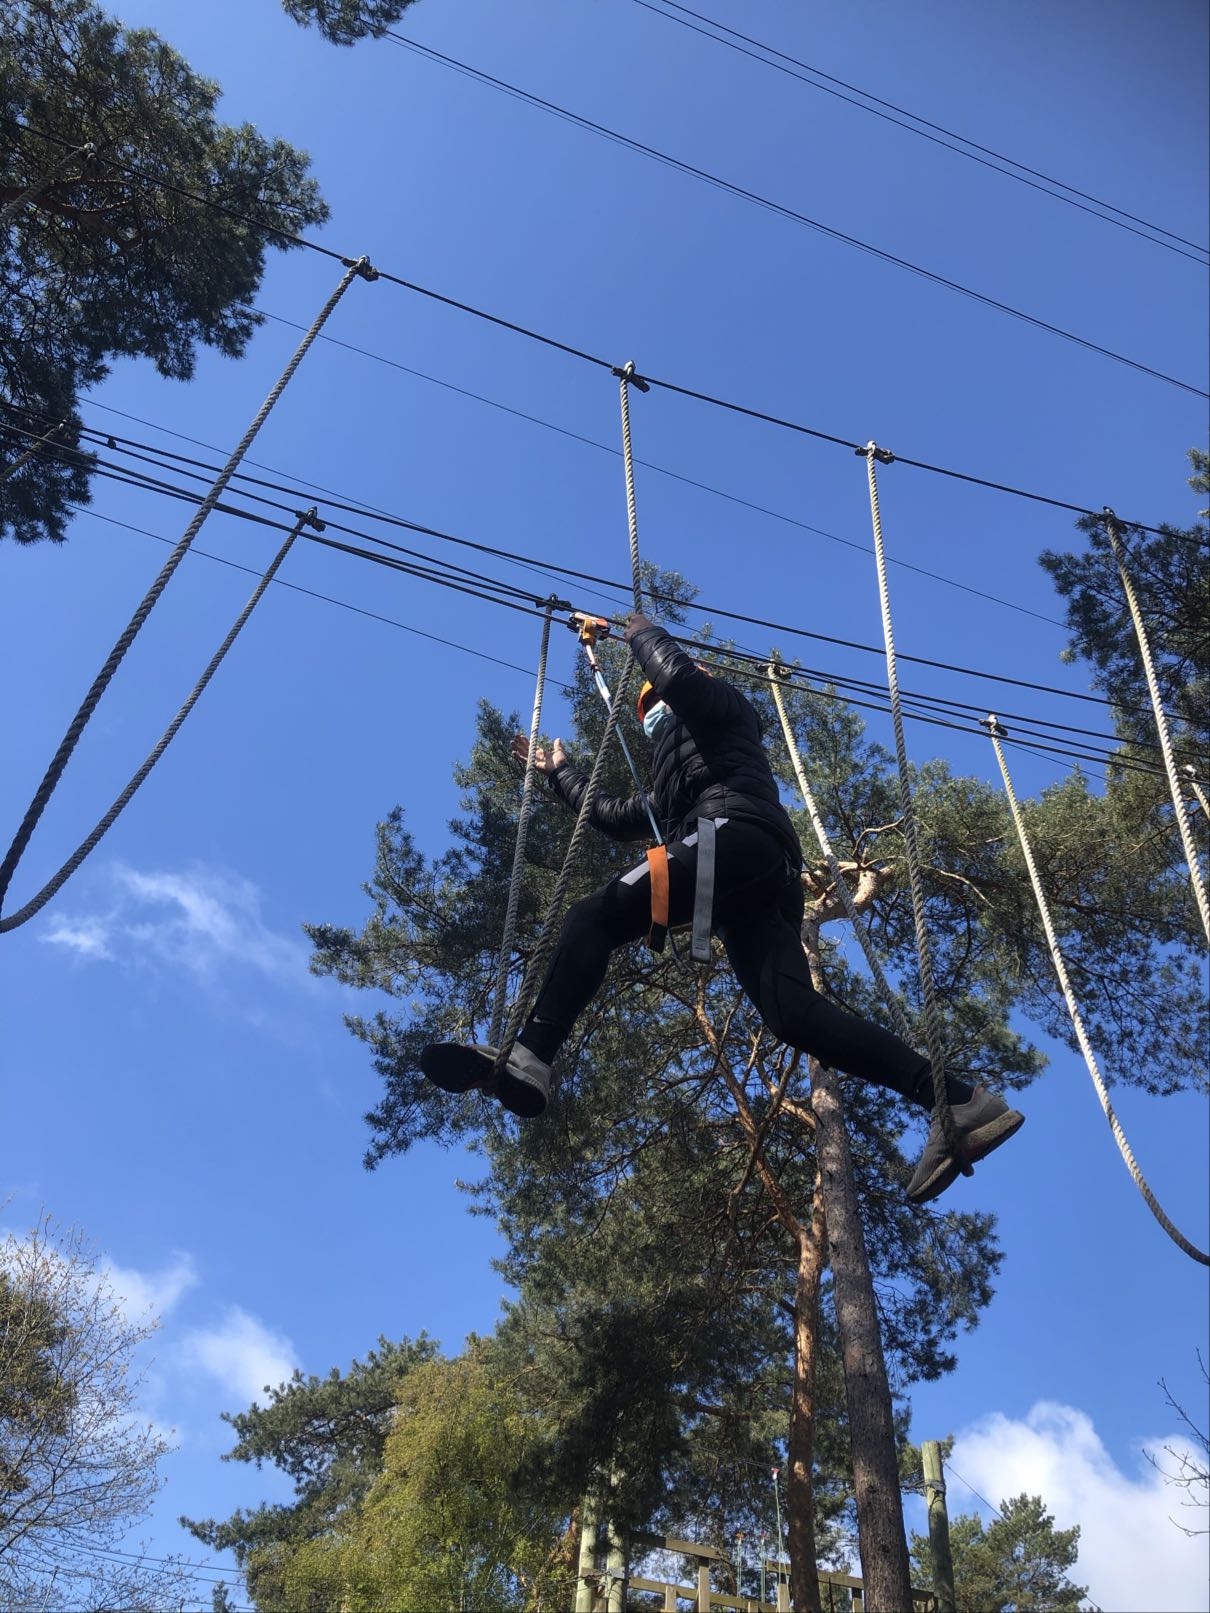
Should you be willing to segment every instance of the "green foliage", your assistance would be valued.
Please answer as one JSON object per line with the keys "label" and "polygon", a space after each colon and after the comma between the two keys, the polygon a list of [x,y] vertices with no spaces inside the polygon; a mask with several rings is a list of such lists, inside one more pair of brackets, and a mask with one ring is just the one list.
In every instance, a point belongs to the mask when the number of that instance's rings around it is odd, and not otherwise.
{"label": "green foliage", "polygon": [[246,1572],[254,1595],[260,1579],[273,1564],[272,1549],[321,1538],[362,1502],[380,1470],[399,1388],[411,1372],[435,1358],[437,1346],[422,1334],[415,1342],[381,1340],[364,1362],[355,1360],[345,1374],[334,1367],[326,1377],[295,1375],[289,1382],[270,1390],[268,1406],[254,1405],[245,1412],[223,1415],[236,1434],[236,1444],[223,1460],[275,1465],[295,1483],[295,1500],[289,1504],[262,1505],[250,1512],[238,1509],[228,1520],[180,1520],[197,1538],[216,1550],[231,1549]]}
{"label": "green foliage", "polygon": [[303,26],[314,25],[328,41],[337,45],[348,46],[365,37],[381,37],[391,26],[399,21],[416,0],[282,0],[283,10],[296,22]]}
{"label": "green foliage", "polygon": [[[961,1515],[949,1524],[957,1613],[1022,1613],[1026,1610],[1076,1609],[1088,1591],[1068,1579],[1067,1572],[1077,1561],[1080,1529],[1057,1530],[1040,1496],[1021,1495],[1002,1503],[1001,1516],[985,1527],[978,1515]],[[931,1587],[935,1582],[931,1549],[927,1537],[912,1534],[911,1557],[920,1582]]]}
{"label": "green foliage", "polygon": [[[63,419],[68,424],[56,441],[73,448],[79,441],[78,395],[104,378],[114,357],[149,357],[163,376],[188,379],[200,344],[237,358],[262,319],[248,306],[261,281],[267,247],[288,248],[284,232],[296,233],[328,216],[304,154],[281,139],[266,139],[250,124],[226,125],[215,118],[220,86],[196,74],[176,51],[149,29],[126,29],[87,0],[17,0],[0,14],[0,201],[39,181],[71,148],[96,143],[97,161],[76,160],[39,198],[23,207],[0,246],[0,412],[5,459],[15,458],[29,442],[15,428],[39,435]],[[71,504],[87,499],[89,459],[44,453],[0,486],[0,529],[22,542],[63,538]],[[265,220],[268,230],[252,228],[206,204],[212,203]]]}

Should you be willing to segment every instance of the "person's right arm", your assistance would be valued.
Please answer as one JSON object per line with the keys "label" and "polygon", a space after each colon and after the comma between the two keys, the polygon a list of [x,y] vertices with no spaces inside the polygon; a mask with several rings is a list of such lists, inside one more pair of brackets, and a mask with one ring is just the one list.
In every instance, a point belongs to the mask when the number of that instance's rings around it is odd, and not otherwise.
{"label": "person's right arm", "polygon": [[[631,841],[645,837],[650,831],[643,799],[637,793],[625,798],[598,791],[589,816],[590,825],[611,838],[621,841]],[[589,779],[569,762],[561,739],[556,739],[551,751],[539,746],[535,751],[535,765],[546,777],[555,794],[571,809],[578,812]],[[529,744],[527,736],[518,733],[513,742],[513,755],[523,764],[528,760]]]}

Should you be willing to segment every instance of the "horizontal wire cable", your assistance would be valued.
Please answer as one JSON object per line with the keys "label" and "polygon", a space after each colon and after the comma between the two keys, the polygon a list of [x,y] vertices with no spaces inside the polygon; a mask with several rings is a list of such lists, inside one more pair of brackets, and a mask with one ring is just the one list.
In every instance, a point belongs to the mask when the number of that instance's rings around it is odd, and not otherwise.
{"label": "horizontal wire cable", "polygon": [[400,47],[675,170],[925,280],[1063,340],[1198,397],[1210,399],[1209,391],[1125,355],[841,230],[775,200],[654,147],[455,58],[387,29],[383,36]]}
{"label": "horizontal wire cable", "polygon": [[[519,613],[542,618],[536,595],[534,606],[520,604],[513,598],[503,598],[496,591],[501,585],[498,580],[480,574],[482,587],[473,587],[461,580],[443,576],[434,568],[416,566],[387,554],[381,554],[317,534],[303,533],[306,540],[448,589]],[[972,716],[969,725],[913,709],[909,714],[917,721],[975,737],[982,734],[977,721]],[[287,530],[285,523],[230,505],[218,505],[221,511],[275,530]],[[681,640],[693,645],[696,653],[722,655],[755,663],[759,659],[754,653],[715,649],[699,640]],[[1038,749],[1081,760],[1110,760],[1089,756],[1072,746],[1049,745],[1035,738]],[[885,714],[888,707],[837,693],[835,698],[859,708]],[[1125,758],[1113,757],[1112,765],[1131,771],[1159,774],[1159,770]],[[191,504],[199,497],[187,489],[168,494]],[[767,682],[767,675],[735,668],[736,674]],[[145,490],[164,493],[164,484],[148,485]],[[376,542],[370,534],[358,534]],[[511,594],[513,585],[503,584]],[[568,602],[562,602],[563,608],[570,608]]]}
{"label": "horizontal wire cable", "polygon": [[[467,303],[454,299],[379,268],[380,278],[594,365],[613,370],[611,362]],[[103,157],[98,158],[111,166],[208,207],[270,235],[316,251],[329,258],[346,264],[354,260],[315,242],[228,207],[156,176]],[[665,381],[653,381],[644,374],[651,384],[749,417],[853,449],[864,455],[865,446],[782,418]],[[1100,517],[1102,510],[1071,503],[995,481],[901,457],[900,463],[1087,516]],[[9,120],[10,125],[61,146],[72,144],[61,137]],[[1121,524],[1153,535],[1172,536],[1163,530],[1120,515]]]}
{"label": "horizontal wire cable", "polygon": [[780,50],[672,0],[664,0],[665,10],[647,0],[632,0],[643,9],[691,31],[941,147],[1198,264],[1208,268],[1209,249],[1091,195],[855,86]]}
{"label": "horizontal wire cable", "polygon": [[[763,515],[827,539],[837,544],[865,554],[871,553],[869,546],[824,530],[782,512],[774,510],[648,461],[636,458],[636,464]],[[619,450],[546,421],[403,365],[381,355],[333,339],[333,343],[392,367],[400,368],[415,376],[541,426],[616,457],[620,457]],[[953,588],[1063,629],[1067,626],[1058,619],[942,574],[901,559],[891,559],[892,564]],[[98,427],[84,427],[90,437],[128,443],[193,464],[203,463],[186,455],[173,455],[171,451],[118,435]],[[289,475],[301,487],[331,495],[334,499],[347,501],[351,497],[279,470],[278,475]],[[369,511],[385,518],[391,513],[360,500],[346,505],[350,510]],[[156,424],[119,410],[111,411],[157,430],[166,430]],[[169,433],[215,452],[223,451],[214,445],[177,433]],[[274,468],[250,459],[246,462],[270,471]],[[272,315],[266,316],[293,327],[294,322]],[[254,482],[259,480],[242,472],[241,479]],[[90,406],[110,408],[89,399]]]}
{"label": "horizontal wire cable", "polygon": [[[412,522],[396,516],[375,515],[363,508],[350,507],[360,514],[371,514],[371,518],[384,520],[391,524],[515,563],[525,564],[548,576],[552,574],[597,584],[616,590],[620,595],[626,587],[622,582],[552,562],[539,560],[532,556],[522,556],[513,551],[463,538],[420,523]],[[1112,704],[1097,697],[1038,683],[926,658],[903,655],[901,659],[991,681],[1001,682],[1105,706]],[[872,653],[878,653],[877,647],[816,633],[787,624],[773,622],[693,601],[691,608],[704,615],[720,615],[745,623]],[[140,472],[125,473],[125,466],[114,469],[102,469],[97,473],[132,486],[166,492],[171,496],[193,500],[197,495]],[[435,557],[329,519],[326,524],[337,530],[424,561],[433,561]],[[536,606],[542,602],[540,597],[498,579],[488,579],[492,587],[502,587],[518,596],[533,600]],[[241,495],[284,512],[295,513],[293,507],[257,494],[244,493]],[[237,510],[232,506],[219,506],[227,513],[236,513],[281,530],[281,524],[256,516],[251,512]],[[483,580],[483,575],[465,567],[455,567],[449,562],[438,562],[473,580]],[[1017,720],[1044,726],[1050,726],[1045,719],[1018,716]],[[685,603],[657,592],[653,597],[665,603]],[[55,448],[51,452],[57,457],[67,457],[77,451]],[[918,699],[940,700],[944,697],[913,695]],[[112,462],[98,459],[98,464],[103,467],[112,466]],[[1060,725],[1087,734],[1089,730],[1076,730],[1073,725]],[[295,490],[282,487],[280,491],[291,492]],[[973,702],[968,704],[968,709],[975,709]],[[1117,708],[1129,711],[1136,708]],[[752,652],[752,659],[760,659]],[[22,428],[9,428],[20,432]]]}

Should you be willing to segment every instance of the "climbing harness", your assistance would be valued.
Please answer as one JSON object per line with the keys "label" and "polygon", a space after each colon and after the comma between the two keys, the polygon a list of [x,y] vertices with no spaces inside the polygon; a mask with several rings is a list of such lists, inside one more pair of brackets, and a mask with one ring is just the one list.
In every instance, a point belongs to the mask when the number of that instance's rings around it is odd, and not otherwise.
{"label": "climbing harness", "polygon": [[876,474],[876,462],[891,464],[895,456],[871,441],[857,454],[866,460],[878,584],[887,663],[888,686],[895,737],[904,838],[919,967],[924,1002],[926,1034],[934,1093],[934,1115],[940,1124],[951,1156],[958,1162],[964,1176],[974,1172],[958,1136],[947,1096],[939,1011],[935,992],[920,870],[920,856],[898,682]]}
{"label": "climbing harness", "polygon": [[790,677],[790,669],[779,661],[772,661],[768,668],[772,692],[795,776],[817,840],[873,977],[880,990],[897,1032],[903,1041],[910,1044],[914,1038],[902,1009],[874,949],[865,924],[859,914],[835,853],[807,777],[785,704],[781,684]]}
{"label": "climbing harness", "polygon": [[[14,873],[89,719],[138,633],[273,408],[326,321],[354,278],[376,279],[378,274],[364,257],[349,264],[338,286],[330,295],[204,499],[95,678],[38,787],[0,868],[0,907],[7,893]],[[268,573],[238,623],[161,740],[95,829],[39,892],[16,913],[0,920],[0,933],[7,933],[34,916],[63,886],[116,819],[174,735],[259,598],[270,577]],[[290,542],[304,523],[313,522],[311,513],[301,517]],[[290,544],[286,545],[269,570],[275,572]]]}
{"label": "climbing harness", "polygon": [[489,1040],[492,1046],[497,1045],[503,1030],[508,977],[510,970],[523,875],[526,844],[536,776],[536,756],[546,675],[552,612],[558,601],[551,595],[544,612],[528,748],[507,901],[505,921],[498,960],[493,1010]]}
{"label": "climbing harness", "polygon": [[1175,1227],[1154,1196],[1139,1167],[1111,1103],[1075,999],[1034,858],[1031,845],[1000,741],[1007,733],[992,713],[982,723],[988,730],[998,761],[1010,809],[1034,892],[1051,957],[1079,1045],[1103,1111],[1131,1176],[1155,1218],[1179,1248],[1197,1262],[1210,1266],[1210,1257],[1195,1246]]}
{"label": "climbing harness", "polygon": [[4,229],[10,220],[55,184],[79,158],[87,164],[96,154],[96,146],[90,141],[81,146],[70,150],[50,169],[0,208],[0,229]]}
{"label": "climbing harness", "polygon": [[1172,801],[1203,928],[1210,943],[1210,906],[1188,817],[1185,798],[1178,779],[1167,720],[1163,707],[1150,645],[1131,576],[1126,566],[1120,525],[1113,511],[1106,505],[1101,520],[1113,554],[1133,623],[1149,692]]}

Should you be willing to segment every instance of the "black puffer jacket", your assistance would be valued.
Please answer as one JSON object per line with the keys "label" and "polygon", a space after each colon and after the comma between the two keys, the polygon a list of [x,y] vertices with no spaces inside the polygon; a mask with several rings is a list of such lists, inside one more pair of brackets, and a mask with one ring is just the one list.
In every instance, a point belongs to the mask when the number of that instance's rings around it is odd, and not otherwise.
{"label": "black puffer jacket", "polygon": [[[673,714],[657,731],[652,758],[651,808],[669,841],[685,836],[699,817],[723,817],[761,824],[778,837],[796,870],[801,867],[801,846],[781,801],[763,743],[755,707],[734,686],[699,669],[665,630],[637,612],[629,621],[625,635],[642,670]],[[591,813],[591,825],[613,838],[626,841],[649,837],[650,827],[641,797],[598,794]],[[588,781],[579,770],[566,763],[551,776],[552,787],[565,803],[577,811]]]}

